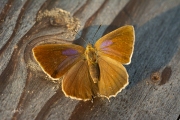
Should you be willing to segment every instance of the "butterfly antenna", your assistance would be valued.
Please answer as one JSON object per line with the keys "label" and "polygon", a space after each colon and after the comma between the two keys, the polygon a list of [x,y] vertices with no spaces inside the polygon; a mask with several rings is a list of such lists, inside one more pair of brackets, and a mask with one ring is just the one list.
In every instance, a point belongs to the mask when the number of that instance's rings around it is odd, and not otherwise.
{"label": "butterfly antenna", "polygon": [[77,33],[77,36],[78,34],[80,38],[87,44],[87,41],[82,37],[80,36],[82,35],[79,35],[77,31],[73,30]]}
{"label": "butterfly antenna", "polygon": [[97,30],[92,39],[92,41],[95,37],[101,26],[100,24]]}

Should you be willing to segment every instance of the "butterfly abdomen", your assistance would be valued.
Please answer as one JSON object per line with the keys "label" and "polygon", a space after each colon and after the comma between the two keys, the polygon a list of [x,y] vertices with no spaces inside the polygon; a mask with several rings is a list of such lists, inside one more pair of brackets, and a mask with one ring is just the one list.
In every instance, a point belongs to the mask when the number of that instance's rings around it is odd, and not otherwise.
{"label": "butterfly abdomen", "polygon": [[95,48],[93,48],[91,44],[88,44],[86,48],[85,54],[86,56],[86,58],[88,62],[89,69],[90,75],[93,80],[94,83],[97,83],[99,81],[99,77],[100,73],[99,68],[97,61],[97,57]]}
{"label": "butterfly abdomen", "polygon": [[97,83],[99,81],[99,77],[100,73],[98,64],[96,63],[92,64],[87,65],[89,66],[89,70],[91,77],[92,78],[94,83]]}

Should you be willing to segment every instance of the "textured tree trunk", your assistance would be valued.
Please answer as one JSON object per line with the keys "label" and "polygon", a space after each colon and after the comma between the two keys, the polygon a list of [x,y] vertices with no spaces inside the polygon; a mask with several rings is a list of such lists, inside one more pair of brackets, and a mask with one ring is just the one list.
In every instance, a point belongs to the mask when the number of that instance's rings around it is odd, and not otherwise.
{"label": "textured tree trunk", "polygon": [[[21,120],[43,119],[66,120],[70,119],[75,120],[111,120],[109,119],[118,120],[176,120],[180,113],[180,36],[180,0],[108,0],[20,0],[1,0],[0,3],[0,120],[18,119]],[[120,93],[115,98],[111,98],[110,102],[104,98],[95,98],[93,103],[90,101],[85,102],[71,99],[66,97],[62,91],[61,86],[61,80],[57,81],[52,81],[42,70],[35,60],[32,54],[32,48],[38,44],[47,43],[70,43],[74,41],[75,44],[84,45],[80,36],[89,42],[94,43],[97,39],[113,30],[127,24],[135,26],[135,33],[136,37],[134,53],[130,65],[125,66],[129,74],[129,80],[130,84]],[[59,9],[70,12],[71,16],[67,13],[57,16]],[[100,24],[101,26],[94,38],[93,37]],[[78,35],[74,32],[78,29]],[[69,19],[66,22],[65,18]]]}

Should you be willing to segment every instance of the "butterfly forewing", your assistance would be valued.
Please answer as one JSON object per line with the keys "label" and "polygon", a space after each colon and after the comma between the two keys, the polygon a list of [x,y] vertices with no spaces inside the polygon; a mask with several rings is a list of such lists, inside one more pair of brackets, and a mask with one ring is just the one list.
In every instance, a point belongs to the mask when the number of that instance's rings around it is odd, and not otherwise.
{"label": "butterfly forewing", "polygon": [[63,75],[75,64],[84,57],[83,54],[85,49],[82,47],[77,45],[69,44],[46,44],[44,45],[40,45],[33,48],[33,54],[36,60],[40,65],[45,72],[51,77],[57,79],[55,78],[59,78]]}
{"label": "butterfly forewing", "polygon": [[99,94],[108,98],[113,97],[111,96],[116,96],[116,94],[122,90],[128,83],[128,75],[126,70],[122,64],[118,61],[112,59],[108,57],[102,56],[103,57],[99,57],[98,61],[100,70],[100,79],[98,83],[99,90]]}
{"label": "butterfly forewing", "polygon": [[81,60],[75,64],[64,76],[62,84],[62,88],[66,96],[77,99],[87,101],[85,100],[90,100],[95,96],[97,96],[97,90],[98,92],[97,84],[94,84],[94,83],[89,73],[88,66],[88,64],[86,60]]}
{"label": "butterfly forewing", "polygon": [[95,43],[95,47],[97,50],[97,54],[100,56],[107,56],[120,62],[123,64],[129,64],[131,60],[132,52],[133,54],[134,44],[135,37],[134,33],[134,29],[133,26],[127,25],[113,31],[102,37]]}

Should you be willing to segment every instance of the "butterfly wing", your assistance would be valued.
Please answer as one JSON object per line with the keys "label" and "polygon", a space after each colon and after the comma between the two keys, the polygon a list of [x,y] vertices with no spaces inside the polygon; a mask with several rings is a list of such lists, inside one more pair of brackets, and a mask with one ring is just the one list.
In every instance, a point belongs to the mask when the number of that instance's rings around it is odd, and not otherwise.
{"label": "butterfly wing", "polygon": [[127,25],[109,33],[101,38],[96,42],[95,47],[97,51],[99,68],[100,70],[100,79],[98,83],[99,90],[99,94],[108,98],[110,98],[112,96],[117,96],[115,95],[119,92],[128,85],[128,74],[125,68],[122,64],[129,64],[131,60],[132,52],[133,54],[134,44],[134,38],[135,40],[134,30],[133,26]]}
{"label": "butterfly wing", "polygon": [[108,57],[102,56],[103,57],[99,57],[98,60],[100,72],[100,79],[98,83],[99,90],[99,94],[105,97],[109,98],[113,96],[115,96],[124,88],[128,85],[128,76],[127,72],[125,68],[120,62],[115,60]]}
{"label": "butterfly wing", "polygon": [[131,57],[133,52],[134,46],[135,36],[134,31],[134,27],[129,25],[125,25],[127,26],[120,27],[120,28],[113,31],[102,37],[96,42],[95,47],[97,50],[97,54],[100,56],[107,56],[120,62],[123,64],[129,64],[131,61]]}
{"label": "butterfly wing", "polygon": [[46,73],[51,77],[55,79],[59,78],[63,75],[74,65],[83,58],[84,50],[86,50],[82,47],[77,45],[69,44],[46,44],[44,45],[40,45],[33,48],[33,54],[36,60],[40,65],[41,67],[44,71]]}
{"label": "butterfly wing", "polygon": [[89,72],[87,60],[80,60],[65,74],[63,79],[62,86],[63,91],[67,97],[71,97],[72,98],[86,101],[87,100],[91,100],[93,96],[97,96],[97,90],[98,92],[97,84],[94,84],[93,80],[92,80],[90,75]]}

